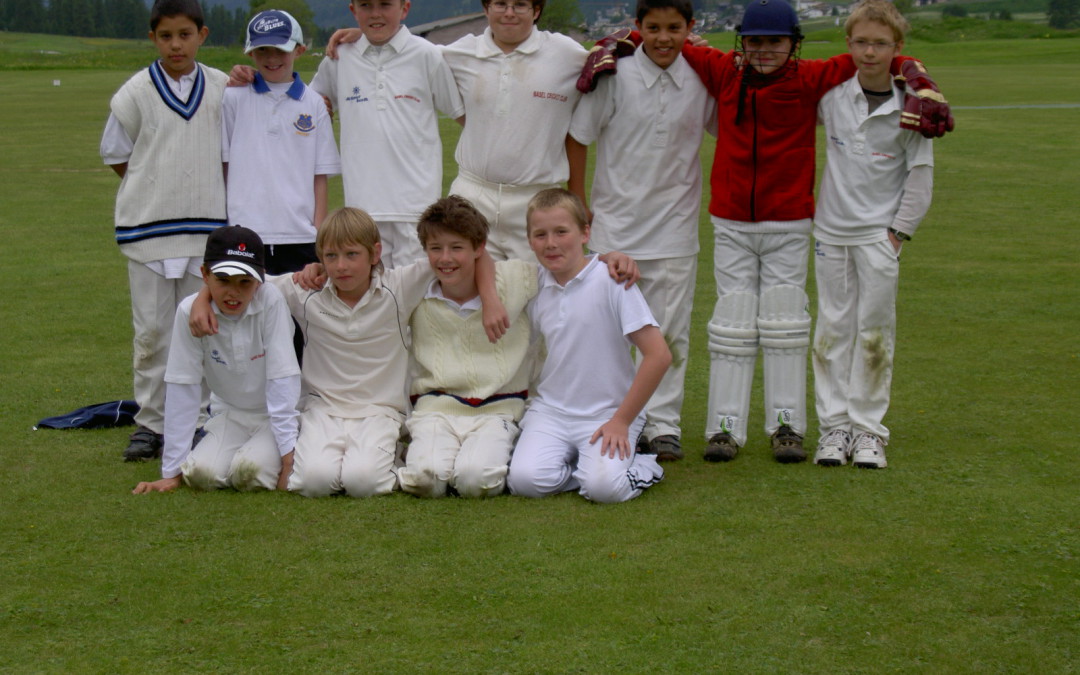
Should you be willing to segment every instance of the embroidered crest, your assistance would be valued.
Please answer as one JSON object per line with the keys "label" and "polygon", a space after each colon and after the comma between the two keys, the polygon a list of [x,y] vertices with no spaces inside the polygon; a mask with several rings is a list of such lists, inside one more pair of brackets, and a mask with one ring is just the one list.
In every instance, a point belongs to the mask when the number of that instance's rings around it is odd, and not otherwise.
{"label": "embroidered crest", "polygon": [[312,121],[312,115],[299,114],[293,125],[296,129],[302,133],[309,133],[315,129],[315,127]]}

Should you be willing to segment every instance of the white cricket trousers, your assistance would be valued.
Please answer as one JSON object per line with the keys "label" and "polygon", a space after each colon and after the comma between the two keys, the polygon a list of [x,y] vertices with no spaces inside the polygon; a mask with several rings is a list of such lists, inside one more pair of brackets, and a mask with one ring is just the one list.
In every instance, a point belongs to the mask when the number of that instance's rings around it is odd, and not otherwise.
{"label": "white cricket trousers", "polygon": [[381,260],[386,268],[400,267],[421,260],[426,260],[426,254],[418,238],[416,222],[394,221],[378,221],[376,224],[379,231],[381,244]]}
{"label": "white cricket trousers", "polygon": [[[589,439],[608,419],[577,418],[555,414],[533,408],[527,411],[522,421],[522,432],[511,458],[508,485],[513,495],[538,498],[576,489],[585,498],[598,503],[615,503],[627,501],[638,496],[647,488],[662,480],[664,473],[654,455],[633,454],[630,458],[624,459],[601,456],[602,439],[591,445]],[[639,416],[629,430],[632,447],[644,424],[644,416]]]}
{"label": "white cricket trousers", "polygon": [[[681,412],[684,395],[684,386],[689,350],[690,325],[697,271],[697,255],[684,257],[637,261],[641,277],[637,283],[668,344],[673,358],[671,367],[667,371],[647,404],[644,434],[648,441],[665,434],[681,438]],[[640,364],[641,354],[635,349],[635,361]]]}
{"label": "white cricket trousers", "polygon": [[877,243],[845,247],[815,242],[815,271],[818,300],[818,312],[813,351],[816,408],[822,435],[839,428],[854,434],[869,432],[889,441],[889,430],[881,423],[889,407],[895,342],[896,312],[900,257],[888,239]]}
{"label": "white cricket trousers", "polygon": [[511,452],[519,430],[512,417],[504,415],[449,415],[435,412],[413,413],[407,423],[411,438],[403,467],[397,472],[402,491],[423,497],[443,497],[450,485],[461,497],[485,497],[501,494],[504,490]]}
{"label": "white cricket trousers", "polygon": [[[760,300],[769,290],[779,287],[792,287],[804,292],[808,269],[810,235],[806,233],[745,233],[727,227],[714,219],[714,274],[718,298],[712,321],[723,321],[724,305],[722,301],[727,295],[746,294],[757,299],[758,312],[762,310]],[[709,407],[706,423],[706,439],[724,430],[730,433],[737,445],[744,446],[747,436],[747,422],[756,355],[727,356],[711,352]],[[780,427],[780,416],[798,435],[806,432],[806,348],[787,350],[766,350],[764,355],[765,375],[765,433],[770,436]],[[804,318],[808,335],[809,315],[802,309]]]}
{"label": "white cricket trousers", "polygon": [[[128,268],[134,333],[133,350],[134,396],[140,408],[135,417],[135,423],[159,434],[164,432],[165,373],[176,309],[182,299],[201,290],[203,283],[201,276],[186,274],[177,279],[168,279],[140,263],[128,260]],[[205,387],[202,409],[205,413],[206,404]]]}
{"label": "white cricket trousers", "polygon": [[231,487],[241,491],[264,489],[274,490],[281,470],[280,454],[267,413],[246,411],[225,408],[211,417],[205,425],[206,435],[191,452],[180,468],[185,482],[191,487],[204,490],[213,490]]}
{"label": "white cricket trousers", "polygon": [[527,205],[534,195],[545,189],[562,186],[558,184],[541,184],[521,186],[489,182],[464,170],[459,170],[459,174],[452,183],[449,194],[454,194],[469,200],[487,219],[490,227],[486,248],[493,259],[497,261],[516,259],[531,261],[536,259],[529,245],[526,230]]}
{"label": "white cricket trousers", "polygon": [[328,414],[325,406],[318,398],[312,398],[300,418],[300,430],[295,450],[293,471],[287,488],[308,497],[319,497],[343,492],[353,497],[366,497],[391,493],[397,485],[397,442],[400,436],[400,420],[388,415],[374,415],[362,418],[342,418]]}

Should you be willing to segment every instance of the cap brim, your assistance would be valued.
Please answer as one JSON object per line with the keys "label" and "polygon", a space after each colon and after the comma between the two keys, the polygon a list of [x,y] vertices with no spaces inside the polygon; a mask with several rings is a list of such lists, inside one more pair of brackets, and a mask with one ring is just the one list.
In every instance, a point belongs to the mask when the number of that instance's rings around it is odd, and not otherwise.
{"label": "cap brim", "polygon": [[256,40],[248,43],[245,49],[245,55],[260,47],[272,47],[285,52],[293,52],[298,44],[295,40],[289,40],[288,42],[280,44],[274,43],[267,41]]}
{"label": "cap brim", "polygon": [[210,272],[216,275],[235,276],[251,276],[261,281],[263,280],[263,276],[261,272],[254,267],[240,262],[230,260],[217,263],[210,267]]}

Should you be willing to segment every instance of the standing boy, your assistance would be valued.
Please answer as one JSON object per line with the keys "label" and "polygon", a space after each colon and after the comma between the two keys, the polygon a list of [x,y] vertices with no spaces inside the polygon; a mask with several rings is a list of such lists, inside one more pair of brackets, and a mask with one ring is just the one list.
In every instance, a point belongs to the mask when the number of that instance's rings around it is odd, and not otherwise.
{"label": "standing boy", "polygon": [[140,409],[136,416],[137,428],[123,454],[126,461],[151,459],[161,455],[164,426],[165,370],[176,307],[181,299],[199,290],[201,258],[208,234],[225,222],[226,204],[221,160],[220,103],[227,76],[195,62],[197,53],[208,34],[199,0],[156,0],[151,10],[149,38],[157,48],[161,58],[129,79],[114,95],[100,150],[103,160],[122,178],[115,207],[115,236],[127,259],[134,331],[134,394]]}
{"label": "standing boy", "polygon": [[824,95],[818,108],[827,136],[827,161],[820,189],[814,228],[818,314],[814,348],[815,399],[821,434],[813,462],[825,466],[843,465],[850,457],[856,467],[885,468],[889,430],[881,423],[889,405],[895,337],[895,309],[901,246],[911,239],[930,206],[933,177],[932,141],[914,132],[898,128],[904,94],[889,75],[889,62],[900,53],[908,24],[892,3],[885,0],[862,0],[845,21],[848,47],[858,69],[857,75]]}
{"label": "standing boy", "polygon": [[[207,241],[202,272],[219,325],[217,334],[195,339],[188,329],[188,320],[196,293],[184,299],[177,310],[166,373],[165,440],[161,480],[139,483],[133,493],[164,492],[178,488],[182,480],[194,488],[207,490],[231,487],[239,490],[284,489],[288,476],[287,463],[284,471],[282,457],[290,457],[297,439],[300,372],[291,344],[292,321],[285,300],[275,287],[262,284],[264,273],[264,246],[257,234],[245,227],[222,227],[212,232]],[[214,412],[205,427],[206,435],[191,449],[200,407],[201,385],[205,380],[214,397]]]}
{"label": "standing boy", "polygon": [[222,103],[222,160],[226,167],[228,220],[231,225],[241,224],[257,230],[266,246],[266,271],[274,275],[297,271],[317,260],[315,253],[315,232],[327,213],[327,176],[340,174],[340,163],[331,121],[322,99],[307,88],[293,69],[294,60],[306,50],[300,24],[286,11],[270,10],[257,13],[248,24],[245,51],[254,60],[257,70],[250,86],[227,88]]}
{"label": "standing boy", "polygon": [[442,150],[436,111],[457,119],[465,112],[452,75],[437,47],[421,37],[414,36],[402,25],[410,6],[409,0],[352,0],[349,7],[363,35],[357,43],[340,45],[340,59],[324,58],[310,87],[329,100],[339,113],[345,204],[364,209],[378,224],[383,249],[381,258],[387,267],[400,266],[425,257],[416,234],[416,224],[422,211],[442,194]]}
{"label": "standing boy", "polygon": [[574,40],[562,34],[535,29],[546,0],[481,0],[489,25],[482,35],[467,35],[443,49],[465,105],[465,125],[454,154],[459,171],[449,191],[469,199],[486,217],[492,228],[487,247],[494,259],[533,259],[526,233],[526,212],[530,198],[541,190],[567,184],[574,193],[583,195],[586,149],[569,136],[570,120],[580,95],[575,86],[587,52]]}
{"label": "standing boy", "polygon": [[602,79],[594,92],[581,98],[572,120],[570,134],[583,145],[597,142],[596,170],[592,189],[593,222],[590,249],[601,252],[621,250],[635,259],[641,272],[640,286],[673,354],[674,362],[650,400],[641,441],[660,461],[682,459],[680,421],[699,245],[698,230],[702,180],[698,152],[705,128],[715,129],[715,102],[680,53],[694,23],[691,0],[638,0],[636,25],[643,41],[632,57],[623,60],[615,76]]}

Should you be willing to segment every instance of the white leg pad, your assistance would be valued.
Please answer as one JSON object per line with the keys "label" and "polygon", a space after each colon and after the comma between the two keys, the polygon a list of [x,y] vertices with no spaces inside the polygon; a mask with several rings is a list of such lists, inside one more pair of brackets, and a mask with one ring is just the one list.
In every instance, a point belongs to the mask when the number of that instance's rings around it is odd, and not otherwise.
{"label": "white leg pad", "polygon": [[806,430],[806,365],[810,336],[811,319],[807,310],[808,299],[804,289],[793,285],[781,285],[764,290],[761,296],[761,309],[758,318],[759,337],[764,357],[765,432],[770,435],[782,425],[788,425],[802,436]]}
{"label": "white leg pad", "polygon": [[708,326],[708,346],[711,358],[708,415],[706,422],[706,437],[723,432],[730,433],[737,444],[742,446],[746,441],[750,394],[758,346],[757,297],[751,293],[734,293],[721,296],[716,303],[713,316]]}

